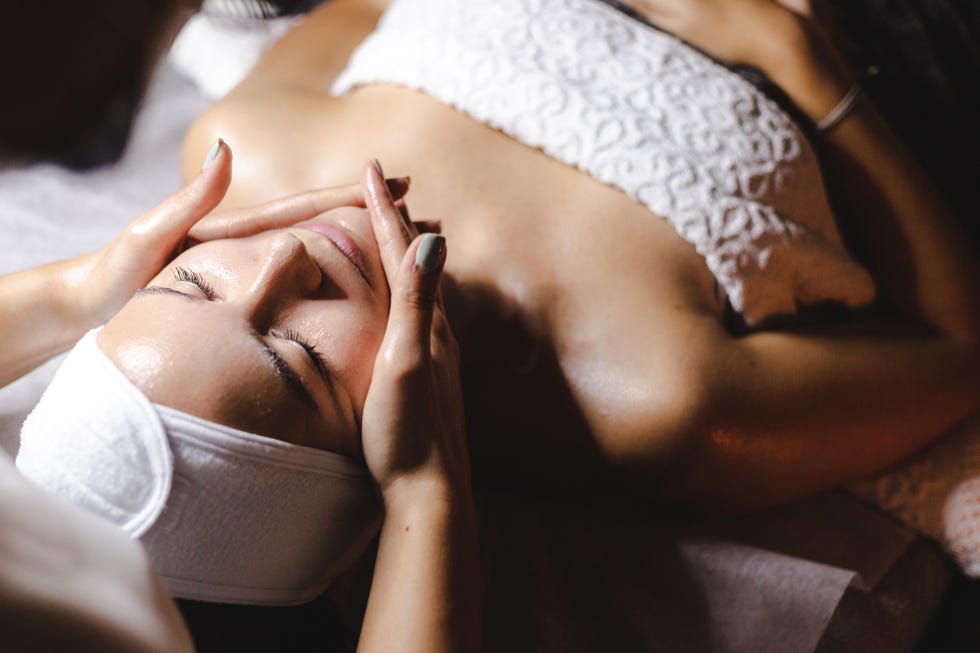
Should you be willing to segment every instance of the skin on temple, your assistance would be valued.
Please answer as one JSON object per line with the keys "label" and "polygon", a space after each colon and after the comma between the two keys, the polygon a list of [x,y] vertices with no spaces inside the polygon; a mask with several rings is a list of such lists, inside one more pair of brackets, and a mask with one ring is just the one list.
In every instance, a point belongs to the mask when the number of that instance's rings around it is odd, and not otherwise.
{"label": "skin on temple", "polygon": [[[324,93],[360,39],[372,29],[386,2],[334,0],[269,51],[250,77],[197,122],[186,140],[187,161],[195,162],[216,135],[229,139],[242,159],[225,205],[233,206],[353,177],[360,162],[376,154],[391,172],[413,175],[412,212],[439,217],[455,252],[447,269],[446,303],[463,352],[468,424],[476,476],[483,482],[558,492],[627,486],[660,499],[703,506],[754,507],[776,503],[862,477],[907,456],[964,417],[980,400],[978,265],[934,190],[867,101],[818,143],[849,196],[854,223],[842,226],[857,241],[880,285],[878,317],[846,324],[766,331],[736,338],[725,328],[713,278],[700,257],[666,223],[620,193],[418,93],[393,87],[369,86],[338,99]],[[636,3],[639,10],[676,19],[672,27],[708,50],[726,39],[740,58],[767,71],[811,117],[820,118],[847,92],[853,78],[813,24],[769,0],[669,2]],[[734,24],[715,19],[721,9],[750,18]],[[714,27],[685,34],[694,24]]]}

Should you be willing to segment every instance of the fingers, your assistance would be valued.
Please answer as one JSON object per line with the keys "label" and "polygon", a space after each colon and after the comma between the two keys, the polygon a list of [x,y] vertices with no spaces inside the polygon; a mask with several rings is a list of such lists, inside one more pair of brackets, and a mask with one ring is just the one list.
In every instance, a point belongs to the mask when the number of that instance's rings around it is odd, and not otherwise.
{"label": "fingers", "polygon": [[209,154],[202,171],[186,186],[153,209],[142,215],[129,225],[127,232],[139,238],[150,238],[159,250],[171,251],[179,245],[190,228],[216,207],[223,198],[231,181],[232,157],[230,148],[219,139]]}
{"label": "fingers", "polygon": [[446,252],[445,238],[435,234],[426,234],[418,238],[407,247],[396,274],[388,279],[393,279],[390,315],[382,347],[388,361],[407,368],[416,367],[430,357],[433,326],[433,316],[441,273],[445,264]]}
{"label": "fingers", "polygon": [[[345,206],[365,206],[364,193],[360,184],[349,185],[315,190],[276,200],[260,206],[220,213],[209,216],[200,221],[190,230],[189,238],[195,242],[228,238],[244,237],[267,230],[284,227],[312,219],[329,210]],[[400,200],[408,191],[410,180],[407,176],[385,180],[385,184],[392,198]]]}
{"label": "fingers", "polygon": [[383,174],[377,160],[365,165],[362,177],[362,185],[366,194],[365,201],[371,217],[372,224],[378,243],[384,269],[390,285],[395,278],[403,258],[415,234],[409,226],[383,181]]}

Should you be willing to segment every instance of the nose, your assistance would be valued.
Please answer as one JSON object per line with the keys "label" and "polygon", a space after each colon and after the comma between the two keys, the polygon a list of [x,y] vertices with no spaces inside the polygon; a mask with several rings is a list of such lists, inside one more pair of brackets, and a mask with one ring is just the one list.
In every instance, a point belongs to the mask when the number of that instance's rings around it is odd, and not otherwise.
{"label": "nose", "polygon": [[249,321],[258,329],[262,330],[273,321],[276,311],[292,299],[308,296],[319,288],[322,278],[322,272],[299,238],[289,232],[272,235],[263,244],[259,269],[243,296]]}

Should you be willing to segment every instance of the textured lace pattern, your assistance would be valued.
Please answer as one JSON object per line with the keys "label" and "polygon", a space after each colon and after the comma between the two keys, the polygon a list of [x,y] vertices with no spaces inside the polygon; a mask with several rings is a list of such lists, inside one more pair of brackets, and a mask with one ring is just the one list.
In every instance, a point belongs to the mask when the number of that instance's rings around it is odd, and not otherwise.
{"label": "textured lace pattern", "polygon": [[880,507],[908,525],[937,540],[969,576],[980,577],[980,413],[977,413],[928,449],[876,477],[855,484],[850,489],[856,495]]}
{"label": "textured lace pattern", "polygon": [[339,95],[363,83],[391,83],[423,91],[438,100],[622,191],[668,221],[704,258],[734,307],[751,325],[775,315],[794,313],[799,306],[832,300],[851,307],[869,302],[875,293],[871,277],[845,253],[829,207],[816,157],[803,135],[781,109],[744,80],[683,43],[596,0],[396,0],[375,31],[361,46],[331,90]]}

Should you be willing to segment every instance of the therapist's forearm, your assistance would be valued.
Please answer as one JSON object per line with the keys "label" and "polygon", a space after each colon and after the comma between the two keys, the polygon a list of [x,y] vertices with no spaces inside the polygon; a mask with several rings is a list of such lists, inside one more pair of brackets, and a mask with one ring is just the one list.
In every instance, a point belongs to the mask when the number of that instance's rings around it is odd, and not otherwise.
{"label": "therapist's forearm", "polygon": [[7,385],[71,346],[91,326],[80,313],[73,287],[81,274],[79,258],[0,276],[0,343],[0,387]]}
{"label": "therapist's forearm", "polygon": [[458,652],[475,653],[481,649],[480,614],[481,593],[478,559],[477,528],[471,496],[467,491],[434,497],[426,493],[407,493],[393,501],[386,500],[386,517],[382,531],[370,596],[358,648],[359,653],[387,651],[439,653]]}

